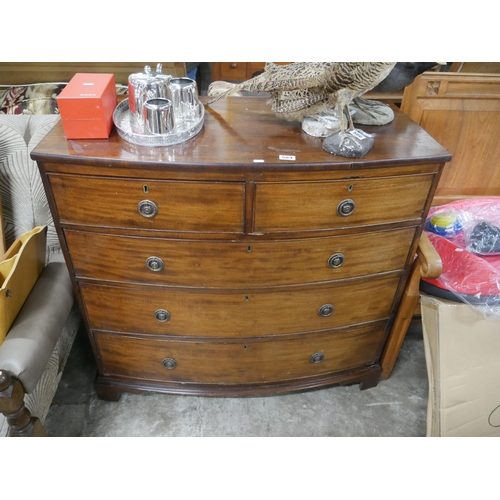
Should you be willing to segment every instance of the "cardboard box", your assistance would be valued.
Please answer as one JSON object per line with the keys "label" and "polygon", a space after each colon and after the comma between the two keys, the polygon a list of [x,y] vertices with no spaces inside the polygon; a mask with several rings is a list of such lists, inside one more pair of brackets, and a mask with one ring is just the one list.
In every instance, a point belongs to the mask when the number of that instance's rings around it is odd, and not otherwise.
{"label": "cardboard box", "polygon": [[67,139],[89,139],[108,138],[113,125],[113,113],[117,105],[117,98],[114,74],[77,73],[63,90],[56,98],[65,134]]}
{"label": "cardboard box", "polygon": [[485,319],[478,310],[464,303],[453,302],[421,294],[421,303],[424,343],[429,385],[429,395],[427,415],[427,436],[470,437],[500,436],[500,320]]}
{"label": "cardboard box", "polygon": [[0,262],[0,346],[38,279],[46,264],[46,242],[47,226],[38,226],[30,231],[25,233],[13,242],[6,254],[7,258]]}

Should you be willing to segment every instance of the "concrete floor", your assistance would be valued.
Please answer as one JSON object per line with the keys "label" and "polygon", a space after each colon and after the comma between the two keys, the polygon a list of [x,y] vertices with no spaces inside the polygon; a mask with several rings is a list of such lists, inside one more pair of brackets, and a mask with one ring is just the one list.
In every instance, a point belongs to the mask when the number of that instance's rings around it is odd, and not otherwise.
{"label": "concrete floor", "polygon": [[361,391],[358,385],[344,387],[340,386],[286,395],[244,398],[216,398],[154,394],[123,394],[119,402],[102,401],[97,397],[93,384],[96,368],[84,329],[79,331],[44,426],[51,437],[197,437],[202,436],[227,437],[425,437],[428,385],[421,325],[415,321],[408,332],[392,375],[388,380],[380,382],[377,387]]}

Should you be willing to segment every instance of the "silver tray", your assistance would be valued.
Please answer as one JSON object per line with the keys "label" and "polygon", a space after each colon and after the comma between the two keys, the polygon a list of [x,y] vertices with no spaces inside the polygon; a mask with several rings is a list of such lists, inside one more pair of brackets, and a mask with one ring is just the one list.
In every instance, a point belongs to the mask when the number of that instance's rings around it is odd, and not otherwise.
{"label": "silver tray", "polygon": [[149,134],[139,130],[130,111],[128,99],[124,99],[115,109],[113,115],[113,120],[119,135],[125,140],[130,143],[142,146],[169,146],[185,142],[198,134],[202,129],[204,122],[204,107],[200,102],[200,119],[194,122],[188,122],[177,125],[173,132],[167,134],[157,135]]}

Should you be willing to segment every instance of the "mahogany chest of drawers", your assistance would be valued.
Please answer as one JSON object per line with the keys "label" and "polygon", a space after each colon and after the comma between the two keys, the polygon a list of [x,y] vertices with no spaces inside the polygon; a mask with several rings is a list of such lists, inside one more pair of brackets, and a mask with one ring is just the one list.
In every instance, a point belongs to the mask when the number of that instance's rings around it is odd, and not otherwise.
{"label": "mahogany chest of drawers", "polygon": [[117,399],[124,390],[223,396],[268,394],[340,384],[360,383],[362,388],[376,385],[381,375],[381,363],[392,338],[404,334],[393,330],[394,317],[404,298],[404,288],[423,224],[444,163],[450,159],[449,153],[397,109],[393,123],[379,128],[364,127],[376,135],[374,148],[363,160],[337,157],[322,151],[322,140],[305,135],[298,124],[280,121],[271,112],[265,99],[234,97],[207,107],[204,127],[198,136],[178,146],[147,148],[124,142],[114,131],[108,140],[67,140],[59,123],[31,153],[38,164],[98,367],[97,390],[101,398]]}

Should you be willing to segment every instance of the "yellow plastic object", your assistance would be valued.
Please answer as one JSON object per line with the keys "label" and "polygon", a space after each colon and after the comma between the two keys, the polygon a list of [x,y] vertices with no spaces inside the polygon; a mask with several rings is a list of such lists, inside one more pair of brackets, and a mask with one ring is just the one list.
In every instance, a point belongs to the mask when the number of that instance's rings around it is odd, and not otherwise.
{"label": "yellow plastic object", "polygon": [[7,252],[0,266],[0,346],[4,340],[9,330],[45,266],[47,226],[39,226],[17,238]]}

